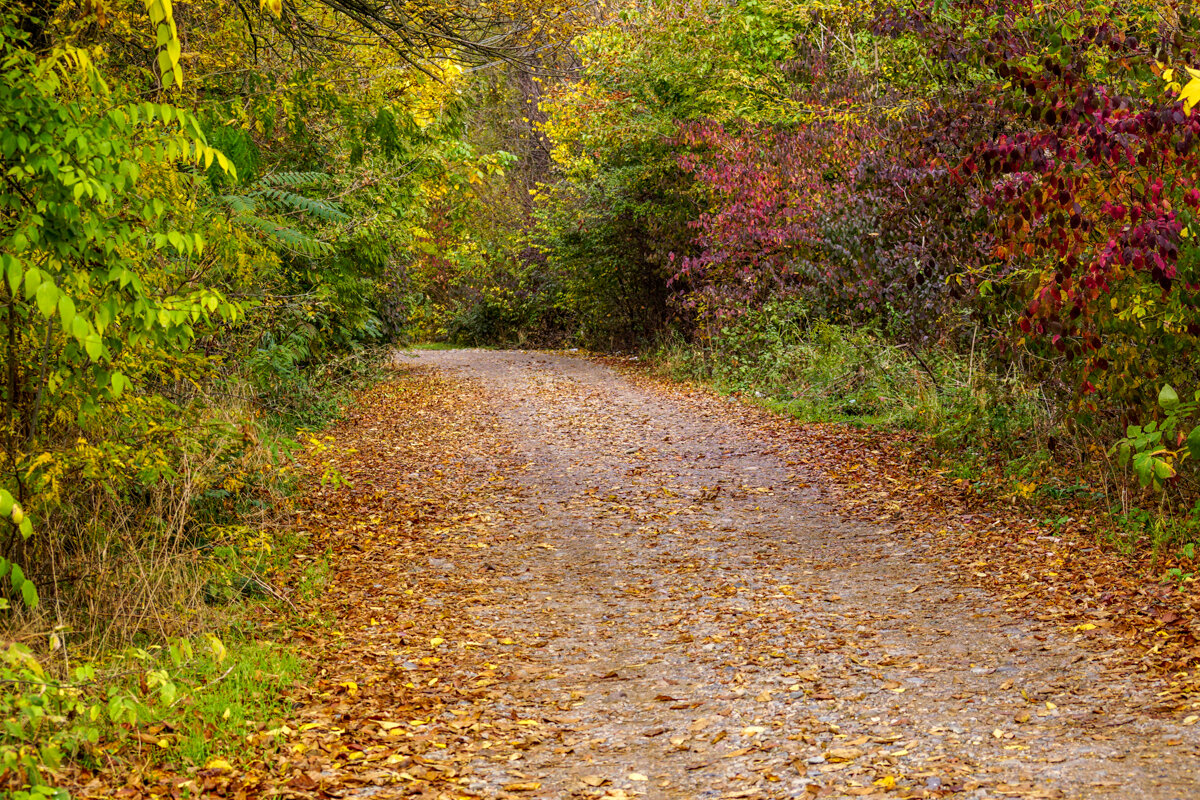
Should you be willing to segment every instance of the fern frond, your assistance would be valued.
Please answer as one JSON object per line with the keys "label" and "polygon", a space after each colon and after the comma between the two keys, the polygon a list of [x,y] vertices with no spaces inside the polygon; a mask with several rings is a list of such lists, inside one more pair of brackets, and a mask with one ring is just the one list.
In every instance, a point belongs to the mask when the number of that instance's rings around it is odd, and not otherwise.
{"label": "fern frond", "polygon": [[251,195],[264,198],[269,206],[275,210],[282,212],[301,211],[324,221],[341,222],[348,220],[349,216],[334,204],[327,201],[308,197],[304,195],[273,188],[262,188]]}
{"label": "fern frond", "polygon": [[331,253],[334,249],[331,245],[295,229],[280,225],[270,220],[250,214],[234,216],[235,222],[257,230],[275,243],[295,252],[314,258]]}
{"label": "fern frond", "polygon": [[258,180],[254,188],[269,186],[280,187],[280,186],[293,187],[323,183],[330,178],[326,173],[318,172],[302,172],[288,171],[265,175]]}
{"label": "fern frond", "polygon": [[258,209],[259,205],[255,197],[240,195],[225,195],[217,198],[237,214],[249,214],[253,213]]}

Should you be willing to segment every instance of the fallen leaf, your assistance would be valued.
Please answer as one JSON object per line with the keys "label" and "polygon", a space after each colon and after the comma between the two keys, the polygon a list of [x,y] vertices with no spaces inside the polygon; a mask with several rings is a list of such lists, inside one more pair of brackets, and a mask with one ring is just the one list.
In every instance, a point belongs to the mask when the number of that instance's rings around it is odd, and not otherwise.
{"label": "fallen leaf", "polygon": [[824,755],[826,759],[832,762],[847,761],[852,761],[864,755],[864,751],[858,748],[834,748],[826,751]]}
{"label": "fallen leaf", "polygon": [[503,787],[505,791],[520,792],[529,792],[541,789],[542,783],[535,781],[530,781],[526,782],[520,782],[508,784]]}

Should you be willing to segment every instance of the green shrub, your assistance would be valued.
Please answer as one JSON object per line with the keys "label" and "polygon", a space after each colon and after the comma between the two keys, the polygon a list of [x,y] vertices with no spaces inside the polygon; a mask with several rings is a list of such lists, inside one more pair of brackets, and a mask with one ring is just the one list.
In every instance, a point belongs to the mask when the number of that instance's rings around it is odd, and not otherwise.
{"label": "green shrub", "polygon": [[843,326],[809,315],[802,301],[779,300],[714,326],[689,341],[675,333],[663,339],[649,357],[660,370],[674,377],[704,381],[721,390],[751,397],[806,421],[849,421],[884,425],[926,432],[943,452],[974,452],[979,459],[999,445],[1007,452],[1027,453],[1027,442],[1050,424],[1038,407],[1038,392],[1015,378],[1003,378],[978,368],[972,359],[942,347],[922,351],[891,343],[883,333],[869,326]]}

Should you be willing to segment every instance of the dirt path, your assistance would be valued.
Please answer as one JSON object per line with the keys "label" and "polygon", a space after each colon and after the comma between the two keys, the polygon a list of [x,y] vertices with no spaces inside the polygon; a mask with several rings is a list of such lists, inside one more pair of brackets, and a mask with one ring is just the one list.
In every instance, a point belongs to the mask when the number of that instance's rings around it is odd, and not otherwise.
{"label": "dirt path", "polygon": [[[890,530],[846,522],[821,504],[795,454],[728,419],[721,400],[683,403],[581,358],[509,352],[450,351],[400,355],[399,364],[431,368],[470,389],[463,418],[507,443],[506,462],[517,466],[504,491],[470,512],[477,532],[411,566],[445,593],[427,598],[468,641],[457,664],[442,662],[443,683],[460,687],[457,701],[437,706],[462,735],[426,748],[421,764],[445,764],[457,787],[453,794],[415,788],[430,797],[795,798],[883,795],[894,797],[1128,797],[1174,799],[1199,798],[1197,727],[1149,714],[1155,686],[1106,673],[1105,659],[1054,629],[1008,611],[993,596],[956,582],[948,569]],[[500,456],[478,451],[451,461],[478,464]],[[366,788],[345,796],[391,796],[386,788]]]}

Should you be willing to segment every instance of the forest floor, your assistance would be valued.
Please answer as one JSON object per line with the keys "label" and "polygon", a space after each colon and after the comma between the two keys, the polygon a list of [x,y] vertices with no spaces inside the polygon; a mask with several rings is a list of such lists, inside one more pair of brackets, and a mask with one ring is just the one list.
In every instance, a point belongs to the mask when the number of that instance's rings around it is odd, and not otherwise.
{"label": "forest floor", "polygon": [[[313,489],[300,520],[332,562],[329,585],[310,609],[328,624],[298,629],[293,636],[321,665],[313,684],[295,689],[294,718],[281,728],[250,734],[250,743],[275,754],[256,763],[194,771],[187,790],[229,796],[492,798],[797,798],[861,796],[987,798],[1200,798],[1200,698],[1184,670],[1197,653],[1189,608],[1172,589],[1106,587],[1105,555],[1053,539],[1006,510],[970,509],[929,482],[885,470],[888,454],[842,426],[806,426],[717,396],[570,355],[464,350],[399,355],[397,378],[371,390],[337,430],[326,466],[350,482]],[[1084,589],[1065,589],[1056,577],[1069,576]]]}

